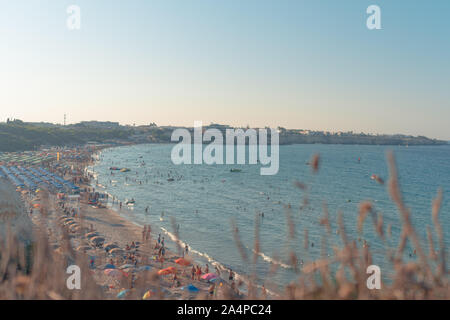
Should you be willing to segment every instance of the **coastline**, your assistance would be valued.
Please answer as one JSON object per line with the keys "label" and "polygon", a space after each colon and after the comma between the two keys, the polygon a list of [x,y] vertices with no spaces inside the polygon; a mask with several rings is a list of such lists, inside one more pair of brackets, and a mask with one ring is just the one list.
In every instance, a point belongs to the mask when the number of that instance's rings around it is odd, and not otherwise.
{"label": "coastline", "polygon": [[[147,236],[143,232],[143,227],[125,218],[117,211],[110,207],[98,207],[88,203],[82,197],[75,201],[66,197],[62,199],[57,195],[39,192],[35,194],[31,192],[18,193],[6,179],[0,183],[1,188],[9,188],[14,195],[7,198],[15,199],[16,211],[24,213],[22,217],[29,222],[30,227],[28,231],[13,232],[17,234],[28,234],[31,242],[36,242],[38,234],[44,233],[52,250],[59,256],[66,258],[72,256],[71,251],[81,255],[88,266],[92,277],[106,299],[174,299],[232,299],[244,296],[231,288],[230,283],[222,279],[228,278],[228,274],[222,274],[215,283],[201,279],[191,279],[191,271],[192,265],[200,265],[204,274],[205,265],[201,265],[189,254],[178,253],[165,247],[165,253],[160,261],[157,254],[160,248],[157,244],[158,230],[152,230]],[[96,246],[87,235],[91,232],[96,232],[98,236],[104,238],[103,244],[114,244],[124,254],[112,254],[100,246]],[[120,270],[119,278],[106,274],[105,265],[113,263],[115,269]],[[164,275],[158,275],[159,270],[170,268],[176,269],[176,281],[172,274]],[[92,191],[92,180],[87,183],[79,184],[81,190]],[[180,266],[174,262],[181,257],[192,263],[188,266]],[[66,234],[70,240],[70,249],[66,248],[64,241]],[[127,249],[132,243],[136,244],[136,248]],[[81,168],[86,169],[88,165],[93,163],[82,164]],[[196,291],[188,290],[188,286],[194,286]],[[131,264],[135,265],[128,268],[120,268]],[[71,176],[67,174],[64,178],[71,180]],[[214,267],[210,265],[211,270],[208,272],[214,272]]]}
{"label": "coastline", "polygon": [[[92,194],[92,179],[86,178],[86,168],[93,164],[94,150],[82,150],[89,155],[89,160],[62,161],[51,163],[48,169],[57,175],[77,183],[81,187],[80,198],[76,197],[77,192],[66,188],[67,194],[50,194],[45,191],[21,188],[14,190],[14,179],[9,178],[11,183],[4,179],[0,179],[0,187],[5,181],[13,195],[7,196],[8,200],[16,199],[17,211],[23,212],[23,217],[30,217],[34,227],[32,249],[39,247],[41,252],[31,251],[34,257],[40,258],[40,263],[32,264],[34,274],[31,278],[27,272],[19,276],[20,281],[44,283],[39,279],[48,273],[46,287],[59,289],[49,292],[45,287],[36,295],[33,285],[26,296],[21,288],[15,296],[11,289],[4,289],[10,298],[25,297],[52,299],[187,299],[269,299],[309,297],[317,298],[314,288],[305,294],[304,283],[296,284],[273,290],[276,294],[267,290],[262,290],[253,282],[244,282],[249,285],[248,293],[240,294],[227,281],[221,280],[222,286],[211,291],[212,283],[198,279],[192,280],[189,272],[191,267],[181,267],[174,262],[184,254],[176,254],[177,250],[167,249],[163,261],[158,261],[158,249],[156,245],[155,235],[159,231],[152,230],[151,236],[147,238],[142,232],[144,228],[128,217],[112,207],[97,206],[89,201]],[[66,291],[66,268],[75,264],[83,269],[86,292],[82,290],[76,293]],[[308,279],[320,265],[320,260],[314,260],[305,267],[303,279]],[[381,295],[374,295],[375,298],[397,297],[395,293],[399,283],[385,283],[390,289]],[[171,272],[163,276],[160,272],[166,268],[178,269],[176,283]],[[438,282],[434,294],[445,296],[445,288]],[[322,291],[324,297],[352,298],[349,296],[334,296],[335,291]],[[90,235],[91,231],[103,239],[99,247]],[[63,280],[63,283],[56,284],[55,270]],[[111,244],[115,245],[120,253],[114,252],[107,248]],[[399,288],[409,288],[409,284],[402,282]],[[131,250],[126,248],[133,241],[136,245]],[[186,256],[197,266],[194,256]],[[241,291],[241,286],[236,275],[237,289]],[[189,286],[195,286],[195,293],[188,290]],[[415,259],[415,254],[410,253],[410,260]],[[407,261],[402,265],[406,267],[412,263]],[[129,254],[133,254],[133,260],[129,261]],[[389,225],[387,235],[391,238]],[[13,243],[13,248],[22,248]],[[432,251],[438,257],[439,251]],[[334,261],[326,260],[327,264]],[[367,293],[361,293],[363,298]],[[445,265],[443,259],[441,266]],[[106,264],[115,265],[111,267]]]}
{"label": "coastline", "polygon": [[[94,227],[104,231],[108,238],[111,237],[112,241],[120,243],[124,245],[128,244],[141,238],[144,226],[122,215],[118,205],[119,200],[115,198],[116,204],[112,206],[111,201],[106,201],[105,208],[101,208],[94,209],[84,203],[82,212],[88,213],[85,218],[89,223],[94,220]],[[169,246],[165,247],[168,262],[173,261],[178,258],[183,257],[185,243],[173,233],[162,227],[155,227],[151,225],[152,235],[150,240],[151,246],[146,248],[149,253],[152,249],[155,257],[154,245],[157,241],[158,233],[166,237],[166,242]],[[189,253],[186,257],[193,265],[201,267],[203,272],[205,266],[205,262],[200,260],[196,255],[201,256],[206,260],[209,266],[209,272],[219,273],[219,279],[223,286],[227,288],[227,292],[228,300],[232,294],[231,284],[228,280],[228,272],[227,268],[203,253],[193,250],[189,245]],[[244,297],[246,293],[242,289],[247,286],[249,280],[233,271],[234,275],[234,279],[238,288],[236,297]],[[92,158],[97,158],[83,168],[87,175],[99,174],[88,169],[94,166],[97,161],[100,161],[100,154],[105,150],[103,149],[92,154]],[[195,280],[190,280],[185,283],[182,281],[182,285],[193,284],[205,292],[212,283]],[[103,190],[99,191],[93,177],[91,177],[89,184],[83,186],[109,195],[109,200],[116,195],[109,194],[104,186],[101,186]],[[116,234],[112,234],[116,231],[109,228],[108,225],[120,228],[122,239],[118,239]],[[268,295],[275,298],[276,294],[266,289]],[[101,221],[95,221],[98,214],[102,216]],[[113,149],[121,146],[113,146],[105,149]],[[214,269],[216,264],[219,269]],[[175,266],[169,263],[169,267]]]}

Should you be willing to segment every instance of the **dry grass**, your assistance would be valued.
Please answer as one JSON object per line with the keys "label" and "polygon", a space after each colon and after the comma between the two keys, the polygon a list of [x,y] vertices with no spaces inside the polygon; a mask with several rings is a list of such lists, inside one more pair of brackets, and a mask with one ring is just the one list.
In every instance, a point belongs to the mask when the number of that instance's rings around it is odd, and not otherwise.
{"label": "dry grass", "polygon": [[[297,277],[280,293],[271,281],[278,268],[277,264],[273,264],[265,279],[259,279],[255,268],[260,251],[259,230],[259,215],[255,220],[255,228],[253,257],[249,257],[240,239],[236,224],[232,222],[233,235],[242,258],[249,266],[248,299],[263,299],[267,296],[255,284],[263,282],[266,288],[270,288],[279,293],[278,298],[287,299],[450,299],[448,271],[446,265],[446,251],[442,226],[438,219],[442,202],[442,190],[438,192],[431,209],[433,227],[427,226],[427,246],[421,242],[411,222],[411,213],[403,201],[398,179],[394,156],[390,152],[387,157],[390,171],[390,176],[387,184],[390,195],[398,210],[402,223],[402,232],[396,248],[385,248],[385,254],[394,267],[394,276],[391,283],[382,283],[382,290],[368,290],[366,283],[368,276],[366,271],[372,260],[372,255],[368,246],[358,247],[357,241],[351,239],[345,229],[342,213],[338,214],[338,233],[342,241],[342,247],[333,247],[334,254],[330,257],[325,254],[332,231],[327,206],[323,205],[323,216],[318,219],[325,231],[322,242],[322,254],[320,258],[301,264],[295,252],[290,250],[287,259],[295,272]],[[0,299],[110,299],[92,278],[87,257],[71,247],[68,233],[63,230],[60,244],[62,249],[57,252],[51,248],[46,230],[38,228],[35,232],[35,241],[29,247],[15,237],[12,233],[0,240]],[[375,212],[372,202],[364,202],[359,205],[357,228],[361,232],[369,214],[376,233],[385,244],[391,232],[391,225],[384,226],[382,214]],[[158,291],[160,278],[152,272],[137,279],[133,284],[123,283],[124,287],[134,287],[133,292],[126,298],[133,299],[141,299],[143,290],[153,287],[157,293],[154,298],[163,298],[162,290]],[[82,270],[82,290],[68,290],[66,286],[66,267],[71,264],[77,264]],[[296,239],[296,229],[292,217],[292,208],[286,205],[287,237],[288,242]],[[417,253],[417,261],[407,262],[402,259],[407,241],[411,242]],[[312,172],[317,173],[319,169],[319,155],[314,155],[311,161]],[[17,215],[14,207],[3,206],[2,210],[9,216]],[[309,247],[308,230],[303,230],[305,249]],[[230,299],[235,296],[224,288],[222,299]],[[302,190],[307,190],[307,186],[297,181],[296,186]],[[439,248],[435,249],[433,237],[437,237]],[[43,207],[43,215],[51,205],[47,203]],[[205,299],[207,294],[200,294],[197,298]],[[175,229],[175,221],[171,221]]]}

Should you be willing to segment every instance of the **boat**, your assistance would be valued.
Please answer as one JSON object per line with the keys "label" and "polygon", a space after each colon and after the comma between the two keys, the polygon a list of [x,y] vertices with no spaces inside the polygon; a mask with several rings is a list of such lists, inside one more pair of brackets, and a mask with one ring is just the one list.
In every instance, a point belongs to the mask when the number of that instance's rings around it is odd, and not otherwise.
{"label": "boat", "polygon": [[242,172],[242,170],[240,169],[231,169],[230,172]]}
{"label": "boat", "polygon": [[112,171],[117,171],[121,169],[117,167],[116,167],[110,167],[111,172]]}
{"label": "boat", "polygon": [[127,172],[131,171],[131,170],[127,168],[123,168],[119,170],[121,171],[119,172]]}
{"label": "boat", "polygon": [[128,205],[134,205],[135,204],[135,200],[133,199],[129,200],[126,200],[125,204]]}

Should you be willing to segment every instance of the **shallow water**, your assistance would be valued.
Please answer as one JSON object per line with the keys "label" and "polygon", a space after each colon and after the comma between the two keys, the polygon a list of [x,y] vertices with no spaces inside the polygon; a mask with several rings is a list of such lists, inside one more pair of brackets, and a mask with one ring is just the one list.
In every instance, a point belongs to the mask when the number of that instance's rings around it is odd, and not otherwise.
{"label": "shallow water", "polygon": [[[450,191],[450,146],[400,147],[339,145],[296,145],[280,146],[280,169],[278,174],[273,176],[260,176],[260,165],[173,165],[170,156],[173,145],[157,145],[128,146],[104,150],[100,156],[100,160],[93,168],[98,177],[99,191],[105,191],[123,201],[134,198],[137,203],[132,207],[123,209],[120,213],[137,224],[152,224],[153,234],[163,230],[162,235],[169,239],[179,224],[179,234],[182,241],[188,244],[199,260],[233,268],[238,274],[247,275],[253,270],[250,262],[243,262],[233,238],[231,220],[235,219],[247,255],[252,259],[256,216],[264,212],[259,228],[261,251],[255,269],[262,279],[267,274],[271,262],[279,265],[278,273],[270,279],[278,284],[285,284],[295,279],[295,273],[289,265],[288,253],[293,250],[300,261],[307,261],[325,254],[332,254],[332,247],[342,244],[337,232],[337,212],[342,212],[349,237],[358,241],[360,247],[365,239],[369,243],[373,255],[373,263],[380,265],[385,277],[393,268],[385,258],[386,247],[396,247],[401,229],[398,213],[387,192],[385,185],[381,185],[370,178],[373,173],[387,180],[386,150],[393,150],[396,156],[401,186],[406,204],[411,209],[413,222],[423,242],[426,243],[426,225],[432,226],[431,215],[431,202],[440,186],[445,193],[440,216],[445,233],[450,225],[449,204],[446,193]],[[392,224],[392,238],[385,243],[377,237],[370,216],[366,221],[362,235],[357,232],[358,202],[372,200],[377,211],[382,212],[385,225]],[[319,224],[325,202],[330,215],[332,231],[327,238],[325,228]],[[306,164],[314,153],[320,153],[320,171],[314,175]],[[289,240],[286,213],[290,204],[292,220],[295,227],[295,237]],[[108,170],[113,166],[130,168],[131,172],[123,173]],[[296,188],[293,183],[297,180],[307,185],[306,191]],[[308,249],[304,248],[305,230],[308,230]],[[411,259],[409,255],[414,249],[408,246],[404,258]],[[308,207],[300,209],[306,196],[308,200]],[[230,172],[230,168],[240,168],[243,172]],[[446,244],[450,245],[447,231]],[[322,253],[320,249],[326,246],[327,250]],[[149,205],[149,214],[144,212]],[[170,221],[175,218],[175,225]]]}

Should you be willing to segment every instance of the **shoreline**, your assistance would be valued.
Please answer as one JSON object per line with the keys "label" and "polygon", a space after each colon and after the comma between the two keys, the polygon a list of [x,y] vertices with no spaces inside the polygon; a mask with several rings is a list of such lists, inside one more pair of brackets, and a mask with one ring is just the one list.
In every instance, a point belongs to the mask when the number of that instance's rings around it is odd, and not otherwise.
{"label": "shoreline", "polygon": [[[147,299],[225,299],[268,298],[267,290],[260,296],[258,286],[254,284],[248,290],[248,295],[239,295],[226,281],[222,281],[222,286],[210,294],[211,283],[198,279],[192,280],[189,274],[190,266],[186,268],[179,267],[174,261],[183,254],[176,254],[177,250],[167,249],[164,261],[158,261],[158,250],[154,236],[145,237],[142,226],[130,217],[122,216],[121,212],[110,207],[94,206],[90,201],[92,179],[85,179],[87,173],[86,168],[93,164],[94,150],[89,150],[89,160],[82,161],[64,161],[50,164],[50,170],[64,179],[81,182],[81,199],[76,196],[78,188],[55,189],[49,188],[52,192],[66,190],[67,194],[50,194],[43,190],[15,188],[14,178],[0,179],[0,186],[8,184],[13,195],[1,194],[6,200],[15,201],[22,208],[15,211],[32,220],[35,231],[32,246],[39,246],[45,250],[43,262],[33,265],[45,272],[53,267],[48,283],[51,288],[53,273],[65,273],[65,269],[75,263],[79,266],[84,266],[85,279],[102,293],[95,299],[132,299],[136,300]],[[269,299],[278,299],[286,295],[291,298],[302,297],[316,297],[313,288],[311,292],[304,293],[304,283],[285,286],[283,295],[281,288],[273,290],[277,294],[269,293]],[[175,285],[173,274],[157,275],[164,268],[178,269],[176,280],[181,283]],[[89,297],[88,290],[80,293],[62,293],[67,298],[82,299],[85,294]],[[395,296],[397,284],[388,282],[389,289],[384,297]],[[53,291],[41,293],[44,298],[57,299],[65,299]],[[89,234],[93,231],[102,238],[100,247]],[[308,265],[307,274],[317,270],[316,259]],[[415,255],[414,249],[414,256],[409,255],[411,259],[404,262],[401,266],[410,267]],[[196,292],[189,292],[185,289],[191,284],[196,287]],[[108,248],[112,243],[120,253],[114,252]],[[325,291],[324,297],[333,297],[333,292]],[[439,296],[442,288],[438,282],[436,291]],[[28,281],[28,273],[24,273],[22,281]],[[66,289],[65,279],[58,289]],[[328,264],[341,260],[323,260]],[[132,242],[136,243],[130,249],[126,248]],[[440,266],[445,266],[444,254]],[[439,251],[433,251],[434,255],[439,256]],[[387,234],[391,238],[389,224]],[[402,284],[402,288],[407,288],[408,284]],[[152,229],[153,235],[159,233]],[[106,266],[109,262],[115,266]],[[193,258],[194,265],[198,264]],[[59,260],[63,263],[54,263]],[[85,283],[83,289],[88,287]],[[158,224],[157,220],[152,222]]]}
{"label": "shoreline", "polygon": [[[218,270],[213,268],[217,265],[221,276],[222,283],[230,288],[230,284],[228,278],[228,268],[224,266],[219,262],[213,259],[206,254],[193,249],[188,244],[189,250],[189,260],[196,266],[201,266],[203,272],[205,265],[205,261],[201,261],[203,258],[209,266],[209,272],[216,272]],[[171,256],[180,256],[175,253],[178,246],[180,251],[184,251],[184,246],[186,243],[171,232],[164,228],[157,226],[155,227],[150,224],[152,228],[152,235],[156,236],[159,232],[162,236],[166,235],[166,243],[169,243],[169,247],[166,247],[166,252]],[[115,198],[116,204],[112,204],[109,198],[104,205],[106,208],[96,210],[106,210],[110,216],[125,221],[129,229],[143,229],[144,225],[122,215],[121,211],[118,206],[119,199]],[[100,159],[100,154],[105,150],[118,148],[123,146],[111,146],[98,151],[91,155],[96,158],[96,159],[84,167],[84,171],[90,175],[97,175],[98,173],[90,170]],[[234,282],[237,282],[236,287],[239,287],[238,294],[239,296],[246,295],[246,290],[242,291],[242,286],[246,287],[249,281],[245,276],[238,274],[233,270],[234,276]],[[105,186],[100,186],[93,181],[95,177],[91,177],[89,185],[84,186],[86,187],[95,189],[96,192],[107,194],[111,197],[115,197],[115,195],[110,194]],[[273,293],[266,289],[272,298],[278,295]],[[125,204],[123,206],[124,210],[128,210]],[[256,287],[261,288],[262,286],[256,284]],[[158,231],[153,230],[156,227]],[[156,242],[155,238],[151,239]]]}
{"label": "shoreline", "polygon": [[[243,298],[240,293],[234,292],[228,282],[228,273],[220,275],[214,286],[212,282],[201,279],[191,280],[191,271],[192,265],[199,265],[205,275],[205,265],[201,265],[190,253],[184,257],[192,263],[187,267],[176,265],[175,260],[185,256],[165,247],[162,261],[158,260],[157,230],[152,230],[147,239],[143,233],[143,227],[137,223],[124,217],[117,211],[110,207],[100,208],[89,204],[81,198],[75,201],[68,198],[62,199],[52,194],[48,194],[48,198],[31,192],[24,192],[20,194],[13,190],[17,194],[24,209],[24,216],[32,222],[33,235],[37,235],[37,228],[44,231],[54,252],[67,257],[62,238],[64,233],[68,233],[71,245],[76,251],[85,255],[86,262],[90,267],[94,279],[98,286],[102,288],[106,299],[142,299],[147,291],[158,292],[158,296],[153,298],[166,299],[194,299]],[[124,254],[111,254],[101,247],[97,247],[86,237],[90,232],[95,232],[104,239],[103,243],[108,244],[114,243]],[[146,276],[159,278],[157,287],[150,282],[145,292],[137,292],[134,286],[134,281],[142,280],[141,273],[145,273]],[[112,262],[116,269],[126,265],[135,264],[123,270],[120,281],[114,277],[107,276],[102,266]],[[167,268],[176,268],[176,281],[172,275],[157,276],[157,271]],[[92,178],[87,183],[77,184],[82,190],[91,191]],[[48,206],[46,215],[33,207],[37,202],[42,206]],[[81,166],[83,172],[87,173],[87,168],[94,163],[90,162]],[[191,285],[197,288],[197,292],[191,292],[186,288]],[[152,270],[147,272],[137,272],[141,268]],[[136,243],[136,248],[127,249],[132,243]],[[210,272],[214,272],[214,267],[209,264]],[[63,177],[69,180],[73,176],[67,175]],[[127,295],[119,296],[123,291],[127,291]],[[87,193],[81,192],[82,197]]]}
{"label": "shoreline", "polygon": [[[177,232],[172,232],[160,226],[156,226],[159,232],[154,232],[152,224],[152,234],[161,233],[162,236],[166,235],[166,242],[172,244],[171,248],[167,248],[167,251],[174,255],[179,242],[179,250],[183,251],[184,246],[188,245],[191,260],[195,266],[201,266],[203,272],[206,262],[209,266],[209,271],[223,275],[221,279],[228,287],[232,287],[228,278],[229,267],[233,270],[234,278],[232,282],[236,285],[238,296],[247,297],[249,287],[253,286],[254,290],[261,291],[265,299],[278,299],[281,295],[279,288],[271,286],[273,289],[266,288],[267,283],[253,283],[250,275],[236,272],[233,266],[227,266],[209,256],[207,253],[193,249],[190,244],[186,243],[175,234]],[[91,169],[101,160],[100,156],[103,151],[119,148],[126,146],[109,146],[92,154],[93,161],[84,167],[84,171],[92,176],[90,183],[87,187],[93,188],[97,191],[109,195],[109,199],[105,203],[106,208],[110,210],[111,214],[115,215],[137,227],[142,229],[144,225],[138,222],[133,221],[131,217],[126,217],[126,213],[122,216],[122,212],[119,208],[119,199],[109,192],[106,186],[98,184],[94,181],[99,173]],[[270,261],[276,265],[285,265],[277,261]],[[128,211],[127,205],[123,204],[122,210]],[[115,204],[111,204],[111,197],[115,197]]]}

